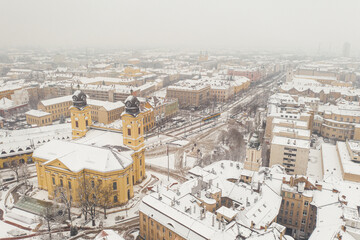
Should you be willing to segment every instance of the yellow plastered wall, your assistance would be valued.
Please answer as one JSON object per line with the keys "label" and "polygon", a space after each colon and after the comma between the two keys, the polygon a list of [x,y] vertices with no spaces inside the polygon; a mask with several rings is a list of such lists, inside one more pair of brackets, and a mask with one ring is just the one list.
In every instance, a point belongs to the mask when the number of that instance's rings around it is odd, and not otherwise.
{"label": "yellow plastered wall", "polygon": [[72,133],[73,139],[79,138],[85,136],[89,128],[92,124],[91,113],[91,109],[89,106],[85,106],[83,109],[79,109],[73,106],[70,109],[71,115]]}
{"label": "yellow plastered wall", "polygon": [[145,157],[144,134],[144,130],[143,125],[144,117],[143,113],[139,113],[136,117],[129,114],[125,113],[122,115],[123,131],[123,144],[134,150],[133,158],[134,162],[133,164],[134,182],[135,183],[141,182],[145,176]]}

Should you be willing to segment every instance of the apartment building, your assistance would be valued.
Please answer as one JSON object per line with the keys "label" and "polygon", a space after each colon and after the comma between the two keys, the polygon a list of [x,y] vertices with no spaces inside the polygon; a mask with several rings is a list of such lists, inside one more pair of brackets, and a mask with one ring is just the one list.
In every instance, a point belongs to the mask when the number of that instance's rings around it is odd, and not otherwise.
{"label": "apartment building", "polygon": [[360,106],[358,102],[348,102],[343,100],[337,102],[336,105],[319,105],[318,110],[314,116],[313,129],[314,132],[319,134],[324,137],[344,141],[348,139],[360,140]]}
{"label": "apartment building", "polygon": [[279,91],[282,93],[287,93],[293,95],[305,96],[310,97],[315,97],[319,98],[321,102],[325,103],[334,101],[340,98],[344,99],[348,101],[359,101],[359,97],[360,93],[358,89],[348,86],[348,83],[342,84],[342,82],[336,81],[330,84],[325,84],[320,81],[317,81],[307,77],[299,76],[297,77],[293,77],[290,81],[285,83],[280,86]]}
{"label": "apartment building", "polygon": [[303,129],[311,129],[313,124],[313,116],[314,114],[312,109],[307,107],[303,104],[298,102],[298,100],[289,94],[277,93],[270,97],[268,103],[268,108],[266,124],[265,135],[265,139],[270,142],[271,136],[272,136],[273,128],[278,125],[283,127]]}
{"label": "apartment building", "polygon": [[167,88],[167,93],[166,98],[178,98],[179,108],[187,108],[192,107],[196,108],[203,107],[209,102],[210,98],[210,86],[200,81],[194,80],[184,80],[172,85]]}
{"label": "apartment building", "polygon": [[170,188],[163,185],[158,186],[149,194],[143,198],[139,206],[140,234],[140,239],[230,239],[255,239],[259,238],[268,239],[286,239],[284,227],[275,222],[281,203],[281,197],[275,192],[280,191],[280,185],[275,184],[278,180],[266,177],[262,174],[258,176],[266,182],[261,193],[253,190],[249,184],[240,182],[234,183],[230,179],[240,179],[244,171],[240,163],[232,161],[223,160],[212,164],[204,168],[197,167],[189,171],[189,180]]}
{"label": "apartment building", "polygon": [[307,178],[303,177],[296,177],[292,176],[288,178],[284,177],[282,186],[281,191],[282,201],[278,217],[277,218],[277,223],[284,225],[286,228],[286,234],[290,235],[296,239],[308,239],[314,230],[316,226],[317,208],[313,203],[313,199],[314,191],[322,189],[322,186],[313,182],[310,182]]}
{"label": "apartment building", "polygon": [[277,164],[284,166],[287,173],[290,174],[299,174],[306,175],[309,154],[310,144],[309,140],[296,139],[285,137],[278,136],[274,136],[271,142],[270,157],[270,166]]}

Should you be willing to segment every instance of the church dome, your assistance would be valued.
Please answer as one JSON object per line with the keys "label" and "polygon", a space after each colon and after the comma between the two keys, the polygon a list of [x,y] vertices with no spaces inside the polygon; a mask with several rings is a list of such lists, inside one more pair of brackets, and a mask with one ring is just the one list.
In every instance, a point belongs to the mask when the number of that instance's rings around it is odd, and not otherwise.
{"label": "church dome", "polygon": [[73,105],[79,109],[81,109],[85,107],[86,105],[87,107],[87,100],[86,102],[87,97],[85,93],[84,94],[81,90],[77,90],[77,92],[76,90],[72,97],[73,101]]}
{"label": "church dome", "polygon": [[125,109],[126,113],[130,114],[134,116],[136,116],[140,111],[140,102],[136,96],[130,95],[125,101]]}

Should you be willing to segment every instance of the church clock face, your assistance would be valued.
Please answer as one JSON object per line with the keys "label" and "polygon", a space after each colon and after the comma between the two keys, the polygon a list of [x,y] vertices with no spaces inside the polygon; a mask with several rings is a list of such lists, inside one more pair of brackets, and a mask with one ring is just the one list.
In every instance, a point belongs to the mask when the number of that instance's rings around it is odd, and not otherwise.
{"label": "church clock face", "polygon": [[81,98],[84,102],[86,99],[86,95],[82,95]]}
{"label": "church clock face", "polygon": [[126,102],[126,107],[129,107],[127,108],[131,107],[131,102],[127,101],[129,102]]}
{"label": "church clock face", "polygon": [[77,101],[77,97],[75,95],[72,97],[73,101]]}

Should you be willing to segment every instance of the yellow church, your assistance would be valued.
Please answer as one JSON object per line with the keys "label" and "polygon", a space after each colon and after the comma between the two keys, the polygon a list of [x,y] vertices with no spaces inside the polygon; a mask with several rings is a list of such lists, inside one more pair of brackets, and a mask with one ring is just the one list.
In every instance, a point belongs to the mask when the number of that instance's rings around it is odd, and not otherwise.
{"label": "yellow church", "polygon": [[91,182],[91,186],[100,185],[105,187],[111,189],[109,198],[112,206],[121,205],[127,203],[134,195],[133,186],[142,182],[145,177],[145,155],[143,124],[144,119],[143,114],[140,110],[140,102],[135,96],[131,95],[125,100],[125,110],[122,116],[122,135],[120,132],[108,129],[92,129],[91,112],[86,100],[86,96],[82,91],[78,90],[73,94],[73,106],[70,106],[73,141],[67,141],[53,140],[41,146],[34,151],[33,158],[36,165],[38,181],[38,187],[48,191],[48,195],[50,199],[54,198],[58,188],[66,189],[69,195],[76,204],[81,197],[78,193],[85,182]]}

